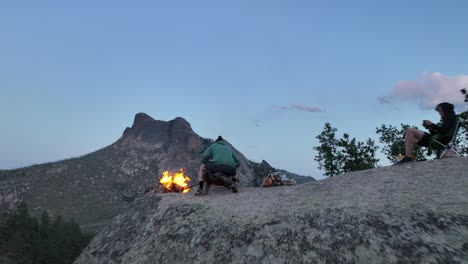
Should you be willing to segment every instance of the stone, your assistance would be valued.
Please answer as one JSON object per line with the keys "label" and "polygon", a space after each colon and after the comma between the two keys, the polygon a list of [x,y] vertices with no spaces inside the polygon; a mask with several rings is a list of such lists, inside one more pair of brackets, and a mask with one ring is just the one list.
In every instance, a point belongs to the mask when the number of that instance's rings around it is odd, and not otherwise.
{"label": "stone", "polygon": [[196,197],[179,194],[148,194],[134,201],[127,211],[115,218],[112,223],[99,233],[76,260],[74,264],[113,263],[467,263],[468,211],[468,157],[411,163],[405,166],[386,167],[351,173],[305,184],[278,188],[240,188],[239,193],[233,194],[222,188],[215,189],[207,196]]}

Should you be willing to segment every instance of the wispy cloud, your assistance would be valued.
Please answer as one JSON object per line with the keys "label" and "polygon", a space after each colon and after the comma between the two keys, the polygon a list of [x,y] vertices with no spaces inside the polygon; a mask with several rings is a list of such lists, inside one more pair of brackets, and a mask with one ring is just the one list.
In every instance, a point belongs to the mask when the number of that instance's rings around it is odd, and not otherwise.
{"label": "wispy cloud", "polygon": [[255,127],[259,127],[263,125],[263,121],[258,119],[251,119],[251,120]]}
{"label": "wispy cloud", "polygon": [[324,111],[320,108],[318,107],[304,106],[306,105],[293,104],[292,107],[298,110],[308,112],[321,112]]}
{"label": "wispy cloud", "polygon": [[445,101],[461,107],[464,103],[464,98],[460,92],[462,88],[468,87],[468,75],[448,76],[438,72],[430,73],[422,72],[417,80],[400,81],[394,85],[392,93],[378,98],[379,102],[383,104],[391,104],[398,101],[411,101],[417,103],[421,109],[426,109],[433,108],[438,104]]}
{"label": "wispy cloud", "polygon": [[323,112],[325,111],[321,108],[317,107],[309,106],[298,104],[292,104],[289,106],[277,106],[279,105],[272,106],[276,109],[283,110],[288,110],[293,109],[306,112]]}
{"label": "wispy cloud", "polygon": [[284,106],[274,105],[273,108],[280,110],[287,110],[290,108],[288,106]]}

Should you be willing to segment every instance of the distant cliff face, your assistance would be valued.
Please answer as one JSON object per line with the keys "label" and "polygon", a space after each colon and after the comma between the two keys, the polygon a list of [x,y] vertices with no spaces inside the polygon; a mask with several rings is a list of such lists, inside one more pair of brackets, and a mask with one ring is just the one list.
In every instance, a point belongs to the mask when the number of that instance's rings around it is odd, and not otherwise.
{"label": "distant cliff face", "polygon": [[[204,149],[210,145],[212,141],[202,138],[193,131],[190,124],[184,118],[178,117],[170,121],[164,121],[156,120],[144,113],[137,113],[131,127],[126,128],[121,138],[111,145],[95,152],[77,158],[8,171],[0,171],[0,214],[20,201],[25,199],[33,214],[40,214],[44,210],[48,210],[51,215],[60,215],[73,218],[80,224],[92,224],[102,221],[107,221],[123,210],[135,199],[143,194],[146,188],[157,183],[164,170],[177,170],[185,168],[193,183],[197,183],[196,174],[201,162],[200,157]],[[255,174],[252,168],[252,164],[239,151],[235,150],[241,160],[241,166],[238,171],[241,186],[251,186],[257,183]]]}
{"label": "distant cliff face", "polygon": [[151,117],[143,113],[138,113],[135,117],[132,127],[125,130],[122,137],[118,143],[123,146],[134,148],[162,149],[168,152],[201,152],[205,147],[205,143],[192,129],[190,124],[185,119],[178,117],[173,120],[168,122],[155,120]]}
{"label": "distant cliff face", "polygon": [[16,207],[20,204],[21,200],[21,193],[28,191],[26,190],[25,190],[23,186],[19,185],[20,186],[13,186],[12,188],[0,187],[0,223],[1,225],[5,219],[6,221],[8,215],[12,213]]}
{"label": "distant cliff face", "polygon": [[468,158],[454,158],[443,160],[411,163],[406,165],[357,172],[296,186],[271,188],[244,188],[237,194],[214,192],[208,196],[194,198],[177,194],[151,194],[136,200],[128,211],[120,215],[93,240],[74,263],[79,264],[106,263],[468,263]]}

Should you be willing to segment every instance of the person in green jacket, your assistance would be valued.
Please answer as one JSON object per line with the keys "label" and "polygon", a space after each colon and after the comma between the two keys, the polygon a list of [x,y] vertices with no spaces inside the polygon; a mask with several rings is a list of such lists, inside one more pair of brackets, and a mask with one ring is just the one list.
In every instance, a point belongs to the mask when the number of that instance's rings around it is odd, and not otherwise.
{"label": "person in green jacket", "polygon": [[[219,172],[223,174],[228,177],[235,177],[237,169],[240,165],[239,159],[231,148],[223,138],[220,135],[215,142],[211,146],[206,149],[202,155],[202,164],[200,167],[198,174],[199,183],[199,187],[198,194],[203,192],[204,181],[205,175],[207,171],[213,174]],[[233,192],[237,192],[237,188],[233,182],[230,187]]]}

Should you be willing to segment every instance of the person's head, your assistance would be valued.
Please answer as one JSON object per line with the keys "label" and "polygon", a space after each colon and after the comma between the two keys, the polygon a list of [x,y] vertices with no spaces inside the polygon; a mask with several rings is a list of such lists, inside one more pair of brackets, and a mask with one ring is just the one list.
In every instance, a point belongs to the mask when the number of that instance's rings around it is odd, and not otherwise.
{"label": "person's head", "polygon": [[218,136],[218,137],[215,142],[223,141],[223,140],[222,136]]}
{"label": "person's head", "polygon": [[444,118],[451,117],[449,116],[455,115],[454,109],[454,105],[446,102],[445,102],[438,104],[435,110],[438,111],[441,117]]}

